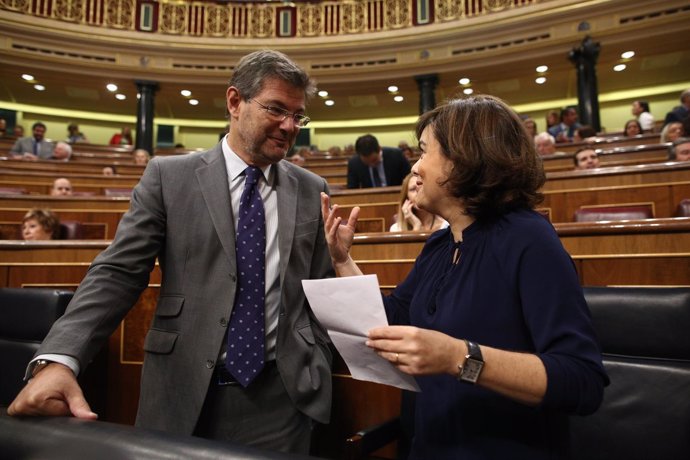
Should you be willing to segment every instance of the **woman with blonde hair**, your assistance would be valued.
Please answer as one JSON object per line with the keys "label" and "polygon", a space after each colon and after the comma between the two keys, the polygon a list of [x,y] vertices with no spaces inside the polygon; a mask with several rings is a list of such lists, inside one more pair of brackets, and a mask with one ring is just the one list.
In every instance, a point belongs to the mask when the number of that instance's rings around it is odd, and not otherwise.
{"label": "woman with blonde hair", "polygon": [[29,241],[48,240],[57,239],[59,232],[59,218],[51,211],[47,209],[35,208],[27,212],[27,214],[23,217],[21,230],[23,239]]}
{"label": "woman with blonde hair", "polygon": [[390,232],[411,231],[422,231],[433,232],[445,227],[449,225],[444,219],[421,208],[417,207],[415,199],[417,194],[417,182],[413,174],[408,174],[402,182],[396,222],[390,228]]}

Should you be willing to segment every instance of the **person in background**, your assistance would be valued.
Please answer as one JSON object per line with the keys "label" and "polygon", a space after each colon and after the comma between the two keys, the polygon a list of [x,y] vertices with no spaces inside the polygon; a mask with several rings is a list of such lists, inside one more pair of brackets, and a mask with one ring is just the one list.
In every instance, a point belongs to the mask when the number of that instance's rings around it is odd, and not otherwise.
{"label": "person in background", "polygon": [[16,124],[13,129],[13,137],[18,138],[20,138],[24,136],[24,128],[22,125]]}
{"label": "person in background", "polygon": [[[54,324],[28,368],[29,381],[7,410],[10,415],[70,415],[95,420],[76,378],[133,307],[149,283],[150,273],[158,263],[163,274],[159,296],[145,343],[136,426],[184,436],[192,435],[279,451],[308,454],[313,422],[328,423],[332,399],[331,356],[328,336],[312,312],[302,288],[302,280],[326,278],[334,274],[325,240],[318,194],[329,191],[325,179],[283,160],[309,119],[305,113],[307,100],[317,89],[308,74],[282,53],[263,49],[244,56],[234,67],[225,95],[231,131],[210,150],[193,154],[153,157],[133,191],[129,210],[122,216],[112,243],[95,259],[65,312]],[[249,344],[251,348],[241,359],[234,356]]]}
{"label": "person in background", "polygon": [[675,140],[669,148],[669,159],[673,161],[690,161],[690,138],[686,137],[682,137]]}
{"label": "person in background", "polygon": [[69,179],[62,177],[54,180],[53,186],[50,191],[50,196],[73,196],[73,190],[71,182]]}
{"label": "person in background", "polygon": [[105,166],[102,170],[102,174],[105,176],[112,176],[116,175],[116,168],[113,166]]}
{"label": "person in background", "polygon": [[556,154],[555,140],[554,137],[547,132],[543,132],[534,137],[534,143],[537,153],[542,156],[546,156]]}
{"label": "person in background", "polygon": [[0,138],[2,137],[6,137],[7,135],[7,123],[5,119],[4,118],[0,118]]}
{"label": "person in background", "polygon": [[67,128],[68,130],[68,136],[66,141],[71,144],[78,143],[88,143],[88,140],[84,134],[80,132],[79,127],[76,123],[70,123]]}
{"label": "person in background", "polygon": [[150,156],[149,152],[144,149],[136,149],[133,153],[133,160],[135,165],[143,165],[145,166],[150,160]]}
{"label": "person in background", "polygon": [[573,157],[575,168],[579,170],[599,168],[600,163],[597,152],[590,147],[583,147],[576,151]]}
{"label": "person in background", "polygon": [[397,148],[381,147],[375,136],[368,134],[359,137],[356,141],[355,146],[356,154],[348,160],[347,177],[347,188],[364,188],[400,185],[405,177],[410,171],[410,164],[401,150]]}
{"label": "person in background", "polygon": [[32,136],[28,137],[22,137],[16,140],[13,146],[10,150],[10,154],[12,158],[33,161],[40,159],[48,159],[52,157],[54,147],[53,143],[45,139],[45,134],[47,129],[45,124],[41,122],[37,122],[32,125]]}
{"label": "person in background", "polygon": [[342,154],[342,150],[340,146],[332,146],[328,148],[327,153],[328,151],[328,156],[333,157],[340,157]]}
{"label": "person in background", "polygon": [[124,126],[119,134],[118,132],[112,136],[109,142],[109,145],[118,146],[118,145],[125,146],[129,146],[133,145],[133,140],[131,131],[130,127]]}
{"label": "person in background", "polygon": [[23,217],[21,229],[23,239],[27,241],[49,240],[56,239],[59,233],[59,218],[51,211],[47,209],[33,208]]}
{"label": "person in background", "polygon": [[413,159],[415,155],[414,151],[409,145],[406,141],[400,141],[398,145],[398,147],[403,153],[405,157],[409,161]]}
{"label": "person in background", "polygon": [[572,142],[575,129],[579,128],[581,126],[578,122],[578,115],[576,107],[567,107],[562,110],[560,116],[560,123],[549,128],[548,131],[555,139],[557,143]]}
{"label": "person in background", "polygon": [[662,130],[660,136],[660,142],[663,143],[673,142],[684,135],[682,122],[672,122],[665,125]]}
{"label": "person in background", "polygon": [[417,187],[417,178],[412,174],[408,174],[401,185],[401,189],[396,222],[391,225],[390,232],[411,231],[417,231],[432,232],[448,226],[448,222],[439,216],[430,213],[416,205]]}
{"label": "person in background", "polygon": [[642,129],[641,133],[644,132],[652,132],[654,129],[654,118],[650,111],[649,102],[641,100],[637,100],[633,102],[631,111],[633,115],[637,117],[637,121],[638,121]]}
{"label": "person in background", "polygon": [[573,137],[573,142],[593,142],[596,140],[596,136],[597,132],[592,126],[588,125],[582,125],[575,130]]}
{"label": "person in background", "polygon": [[[415,129],[422,155],[412,168],[418,184],[417,205],[448,220],[450,226],[429,236],[406,279],[397,285],[390,295],[382,296],[389,325],[369,330],[366,345],[400,371],[415,376],[421,391],[415,394],[414,429],[409,459],[549,459],[569,457],[569,416],[592,414],[600,406],[608,379],[577,271],[551,223],[535,210],[545,178],[542,163],[518,117],[505,103],[491,96],[474,96],[450,101],[421,115]],[[360,207],[354,207],[348,218],[338,217],[338,208],[325,193],[321,195],[324,228],[332,262],[339,276],[354,276],[363,274],[350,255]]]}
{"label": "person in background", "polygon": [[548,133],[548,130],[554,126],[558,125],[559,123],[560,118],[559,113],[557,110],[551,110],[546,114],[545,118],[546,124],[546,130]]}
{"label": "person in background", "polygon": [[63,141],[59,141],[55,145],[51,159],[55,160],[64,161],[69,161],[71,157],[72,153],[72,149],[71,145]]}
{"label": "person in background", "polygon": [[633,137],[642,134],[643,130],[641,125],[637,119],[631,119],[626,122],[624,129],[624,136],[629,137]]}
{"label": "person in background", "polygon": [[671,123],[676,122],[681,122],[690,115],[690,88],[685,90],[681,93],[680,100],[681,104],[666,114],[664,122],[665,126]]}
{"label": "person in background", "polygon": [[536,121],[530,118],[527,118],[522,121],[525,127],[525,128],[530,136],[530,138],[534,138],[538,133],[538,131]]}

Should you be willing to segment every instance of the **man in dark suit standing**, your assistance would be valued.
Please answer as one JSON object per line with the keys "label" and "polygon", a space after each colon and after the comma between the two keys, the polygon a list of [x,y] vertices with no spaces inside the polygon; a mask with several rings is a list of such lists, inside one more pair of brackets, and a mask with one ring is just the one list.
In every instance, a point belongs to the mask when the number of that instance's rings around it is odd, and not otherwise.
{"label": "man in dark suit standing", "polygon": [[305,102],[316,90],[309,76],[282,53],[266,50],[248,54],[237,64],[226,92],[226,104],[231,123],[229,132],[215,147],[203,153],[153,158],[133,192],[129,211],[123,216],[112,244],[95,259],[63,317],[56,322],[27,371],[29,382],[8,409],[9,415],[72,415],[82,418],[96,418],[83,396],[75,377],[91,360],[148,286],[149,275],[158,259],[163,278],[154,317],[143,346],[145,353],[136,426],[239,443],[288,452],[308,453],[313,419],[326,424],[330,415],[331,392],[330,355],[327,334],[314,317],[301,286],[301,280],[333,276],[333,269],[325,242],[319,193],[329,191],[324,179],[283,159],[310,118],[305,115]]}
{"label": "man in dark suit standing", "polygon": [[381,148],[377,139],[371,133],[358,138],[355,144],[356,154],[351,157],[348,162],[348,175],[347,188],[366,188],[401,185],[403,180],[410,172],[411,168],[401,149],[385,147]]}

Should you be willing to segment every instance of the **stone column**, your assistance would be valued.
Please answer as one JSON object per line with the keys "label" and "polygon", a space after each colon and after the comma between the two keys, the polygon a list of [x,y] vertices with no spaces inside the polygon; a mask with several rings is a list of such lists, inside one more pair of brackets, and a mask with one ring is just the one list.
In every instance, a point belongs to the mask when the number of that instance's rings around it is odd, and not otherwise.
{"label": "stone column", "polygon": [[596,64],[599,54],[601,44],[592,42],[592,38],[587,35],[580,46],[571,50],[568,57],[575,67],[577,72],[578,104],[578,113],[581,124],[587,124],[592,126],[597,132],[601,131],[600,120],[596,71]]}
{"label": "stone column", "polygon": [[144,149],[153,155],[153,130],[154,104],[155,92],[159,89],[158,82],[153,81],[135,80],[139,96],[137,104],[137,121],[136,130],[135,149]]}
{"label": "stone column", "polygon": [[422,75],[414,77],[418,85],[420,96],[419,115],[435,108],[436,104],[435,99],[435,88],[439,81],[437,74],[430,74],[428,75]]}

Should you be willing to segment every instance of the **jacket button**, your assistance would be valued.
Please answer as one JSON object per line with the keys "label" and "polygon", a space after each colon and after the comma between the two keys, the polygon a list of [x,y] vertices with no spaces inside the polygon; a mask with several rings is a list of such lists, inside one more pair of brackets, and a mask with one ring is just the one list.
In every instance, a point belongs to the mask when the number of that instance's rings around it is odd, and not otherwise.
{"label": "jacket button", "polygon": [[232,281],[236,281],[236,275],[234,274],[230,274],[230,278]]}
{"label": "jacket button", "polygon": [[211,360],[207,360],[206,362],[206,366],[208,369],[212,369],[215,365],[215,361]]}
{"label": "jacket button", "polygon": [[219,322],[222,327],[227,327],[228,322],[226,318],[222,317],[224,318],[220,318]]}

